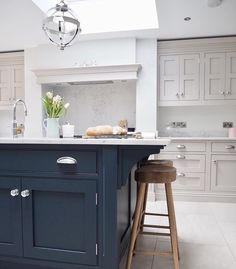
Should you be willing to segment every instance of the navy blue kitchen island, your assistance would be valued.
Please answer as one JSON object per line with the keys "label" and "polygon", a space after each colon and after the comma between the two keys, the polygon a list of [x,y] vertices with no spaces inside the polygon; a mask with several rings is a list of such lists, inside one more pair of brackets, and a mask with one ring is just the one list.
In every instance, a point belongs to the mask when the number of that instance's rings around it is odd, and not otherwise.
{"label": "navy blue kitchen island", "polygon": [[135,199],[136,186],[132,178],[137,162],[147,157],[151,154],[157,154],[169,141],[159,139],[153,140],[105,141],[77,140],[72,142],[68,141],[22,140],[0,141],[0,269],[48,269],[52,268],[65,269],[118,269],[120,261],[128,242]]}

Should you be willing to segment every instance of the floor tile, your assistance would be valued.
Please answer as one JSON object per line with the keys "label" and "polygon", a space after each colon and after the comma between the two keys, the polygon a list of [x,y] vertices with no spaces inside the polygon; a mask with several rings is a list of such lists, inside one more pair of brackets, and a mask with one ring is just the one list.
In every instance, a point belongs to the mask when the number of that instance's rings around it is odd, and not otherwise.
{"label": "floor tile", "polygon": [[[180,262],[180,268],[183,269],[235,269],[236,267],[234,267],[236,264],[234,259],[228,247],[226,246],[203,245],[199,244],[180,243],[180,253],[181,257]],[[173,261],[171,257],[155,257],[152,269],[173,269]],[[162,244],[159,242],[157,245],[157,249],[162,250],[168,249],[167,242],[162,242]]]}
{"label": "floor tile", "polygon": [[230,222],[236,222],[236,203],[213,203],[209,204],[212,211],[217,220],[217,221]]}
{"label": "floor tile", "polygon": [[[180,254],[181,254],[180,269],[236,269],[236,204],[207,203],[181,202],[177,201],[175,204],[179,238]],[[137,255],[133,258],[132,269],[173,269],[173,262],[172,257],[148,257]],[[152,250],[154,248],[160,251],[170,251],[170,239],[167,237],[162,237],[146,236],[141,236],[138,242],[138,249]],[[167,211],[165,202],[162,201],[157,203],[149,202],[146,208],[152,212],[166,213]],[[147,216],[145,221],[151,224],[168,224],[168,218],[152,217]],[[125,264],[126,258],[124,258],[122,263],[120,269],[125,269]]]}

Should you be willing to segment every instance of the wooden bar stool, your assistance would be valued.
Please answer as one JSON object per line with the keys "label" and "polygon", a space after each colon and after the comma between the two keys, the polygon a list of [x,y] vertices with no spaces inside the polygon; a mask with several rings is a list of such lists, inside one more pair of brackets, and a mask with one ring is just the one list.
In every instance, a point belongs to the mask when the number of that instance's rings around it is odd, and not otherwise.
{"label": "wooden bar stool", "polygon": [[[176,222],[171,183],[176,180],[176,170],[174,167],[161,165],[149,164],[151,165],[146,165],[136,170],[135,175],[135,179],[139,184],[139,188],[134,217],[128,254],[126,266],[126,269],[131,269],[132,258],[134,254],[138,254],[152,256],[172,256],[174,263],[174,268],[179,269],[179,255]],[[149,225],[143,225],[145,227],[165,229],[169,229],[170,233],[144,232],[140,229],[142,228],[142,217],[144,213],[143,209],[144,207],[146,185],[150,183],[159,183],[165,184],[166,197],[167,201],[168,214],[162,214],[146,213],[146,215],[164,216],[169,218],[169,226]],[[136,241],[139,234],[159,235],[163,236],[170,236],[171,242],[172,252],[143,251],[136,251],[135,248]]]}
{"label": "wooden bar stool", "polygon": [[[147,200],[148,196],[148,192],[149,184],[146,184],[144,200],[143,204],[141,220],[141,229],[142,231],[144,226],[145,228],[145,223],[144,225],[145,220],[145,216],[148,215],[154,215],[158,216],[158,214],[148,213],[146,211]],[[169,166],[173,167],[173,161],[169,160],[164,160],[158,159],[160,160],[147,160],[143,161],[140,163],[140,167],[142,167],[148,165],[160,165]]]}

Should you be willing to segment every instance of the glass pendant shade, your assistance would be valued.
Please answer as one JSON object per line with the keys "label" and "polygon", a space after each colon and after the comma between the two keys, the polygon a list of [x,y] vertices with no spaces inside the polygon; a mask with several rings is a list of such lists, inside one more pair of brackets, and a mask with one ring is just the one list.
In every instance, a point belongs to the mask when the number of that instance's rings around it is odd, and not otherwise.
{"label": "glass pendant shade", "polygon": [[80,23],[76,17],[73,12],[64,1],[61,1],[60,3],[56,5],[56,7],[50,9],[47,13],[47,17],[44,19],[43,24],[43,29],[49,39],[52,43],[56,45],[62,50],[66,47],[71,45],[73,41],[77,38],[79,33],[81,32]]}

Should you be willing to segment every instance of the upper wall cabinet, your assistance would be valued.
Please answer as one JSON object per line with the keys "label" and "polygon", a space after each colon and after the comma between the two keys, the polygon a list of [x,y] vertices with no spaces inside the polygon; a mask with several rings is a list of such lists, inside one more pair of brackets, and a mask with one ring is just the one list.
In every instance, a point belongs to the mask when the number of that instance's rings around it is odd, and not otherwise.
{"label": "upper wall cabinet", "polygon": [[24,62],[23,53],[2,53],[4,54],[0,54],[0,109],[9,109],[9,107],[13,104],[16,99],[20,98],[24,98]]}
{"label": "upper wall cabinet", "polygon": [[174,55],[170,56],[168,55],[164,55],[160,56],[160,101],[188,101],[199,100],[200,96],[199,83],[199,70],[200,56],[197,54],[187,54],[185,55]]}
{"label": "upper wall cabinet", "polygon": [[213,38],[211,39],[188,40],[176,41],[167,41],[158,43],[159,71],[158,77],[159,99],[159,106],[209,105],[215,105],[236,104],[236,38]]}
{"label": "upper wall cabinet", "polygon": [[206,53],[205,56],[205,99],[210,100],[220,100],[229,99],[231,100],[236,99],[236,52],[230,53]]}

